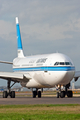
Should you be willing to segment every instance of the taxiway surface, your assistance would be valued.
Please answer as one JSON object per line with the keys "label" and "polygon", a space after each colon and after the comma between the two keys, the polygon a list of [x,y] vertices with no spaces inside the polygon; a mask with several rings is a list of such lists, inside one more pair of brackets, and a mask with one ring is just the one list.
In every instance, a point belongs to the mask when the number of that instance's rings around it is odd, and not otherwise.
{"label": "taxiway surface", "polygon": [[9,98],[0,98],[0,104],[11,105],[24,104],[80,104],[80,97],[66,98],[62,98],[48,97],[37,98],[25,97],[21,97],[11,98],[7,97]]}

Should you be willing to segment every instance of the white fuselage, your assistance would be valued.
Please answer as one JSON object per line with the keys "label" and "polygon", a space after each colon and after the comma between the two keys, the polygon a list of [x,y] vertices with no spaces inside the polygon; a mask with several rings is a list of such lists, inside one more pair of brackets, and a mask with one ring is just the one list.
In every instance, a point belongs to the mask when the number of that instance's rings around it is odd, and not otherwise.
{"label": "white fuselage", "polygon": [[65,85],[69,83],[73,78],[75,73],[75,68],[73,63],[70,58],[63,54],[57,53],[53,53],[55,54],[48,54],[40,55],[30,56],[19,58],[19,57],[14,59],[13,62],[13,70],[14,72],[18,72],[21,73],[19,72],[26,74],[24,73],[29,73],[32,79],[29,80],[29,82],[25,83],[22,82],[21,85],[29,88],[48,88],[52,87],[59,85]]}

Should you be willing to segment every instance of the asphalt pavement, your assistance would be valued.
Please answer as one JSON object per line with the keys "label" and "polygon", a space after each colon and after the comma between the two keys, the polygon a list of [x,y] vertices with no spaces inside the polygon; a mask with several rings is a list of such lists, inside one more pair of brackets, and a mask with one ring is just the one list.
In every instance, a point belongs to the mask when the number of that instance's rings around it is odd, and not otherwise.
{"label": "asphalt pavement", "polygon": [[0,97],[0,104],[8,105],[12,105],[25,104],[30,104],[28,105],[33,104],[80,104],[80,97],[67,98],[66,96],[66,98],[62,98],[50,97],[45,97],[39,98],[25,97],[19,97],[13,98],[7,97],[9,98],[4,98]]}

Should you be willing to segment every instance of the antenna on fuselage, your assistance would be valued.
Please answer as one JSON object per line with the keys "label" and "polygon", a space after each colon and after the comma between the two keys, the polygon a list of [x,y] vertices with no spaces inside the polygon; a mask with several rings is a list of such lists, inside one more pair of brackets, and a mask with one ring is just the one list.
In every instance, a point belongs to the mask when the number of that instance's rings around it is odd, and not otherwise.
{"label": "antenna on fuselage", "polygon": [[17,37],[17,41],[18,53],[18,57],[24,57],[22,46],[21,36],[20,32],[19,21],[17,16],[16,18],[16,25]]}

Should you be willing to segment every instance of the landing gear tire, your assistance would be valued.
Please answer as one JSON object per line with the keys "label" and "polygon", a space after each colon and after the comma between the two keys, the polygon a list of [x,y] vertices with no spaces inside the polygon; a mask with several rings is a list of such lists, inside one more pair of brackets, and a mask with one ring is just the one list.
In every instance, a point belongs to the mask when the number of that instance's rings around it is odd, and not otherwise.
{"label": "landing gear tire", "polygon": [[65,96],[65,91],[61,91],[60,96],[62,98],[66,97]]}
{"label": "landing gear tire", "polygon": [[72,91],[67,91],[67,97],[73,97],[73,95]]}
{"label": "landing gear tire", "polygon": [[36,98],[36,91],[33,91],[33,98]]}
{"label": "landing gear tire", "polygon": [[4,90],[3,94],[3,98],[7,98],[8,95],[6,90],[5,92]]}
{"label": "landing gear tire", "polygon": [[41,91],[38,91],[38,98],[41,98]]}
{"label": "landing gear tire", "polygon": [[59,98],[59,92],[57,92],[57,98]]}
{"label": "landing gear tire", "polygon": [[15,91],[11,91],[10,96],[11,98],[15,98]]}
{"label": "landing gear tire", "polygon": [[59,98],[59,96],[62,98],[66,97],[65,96],[65,91],[63,91],[59,92],[61,93],[57,92],[57,98]]}

